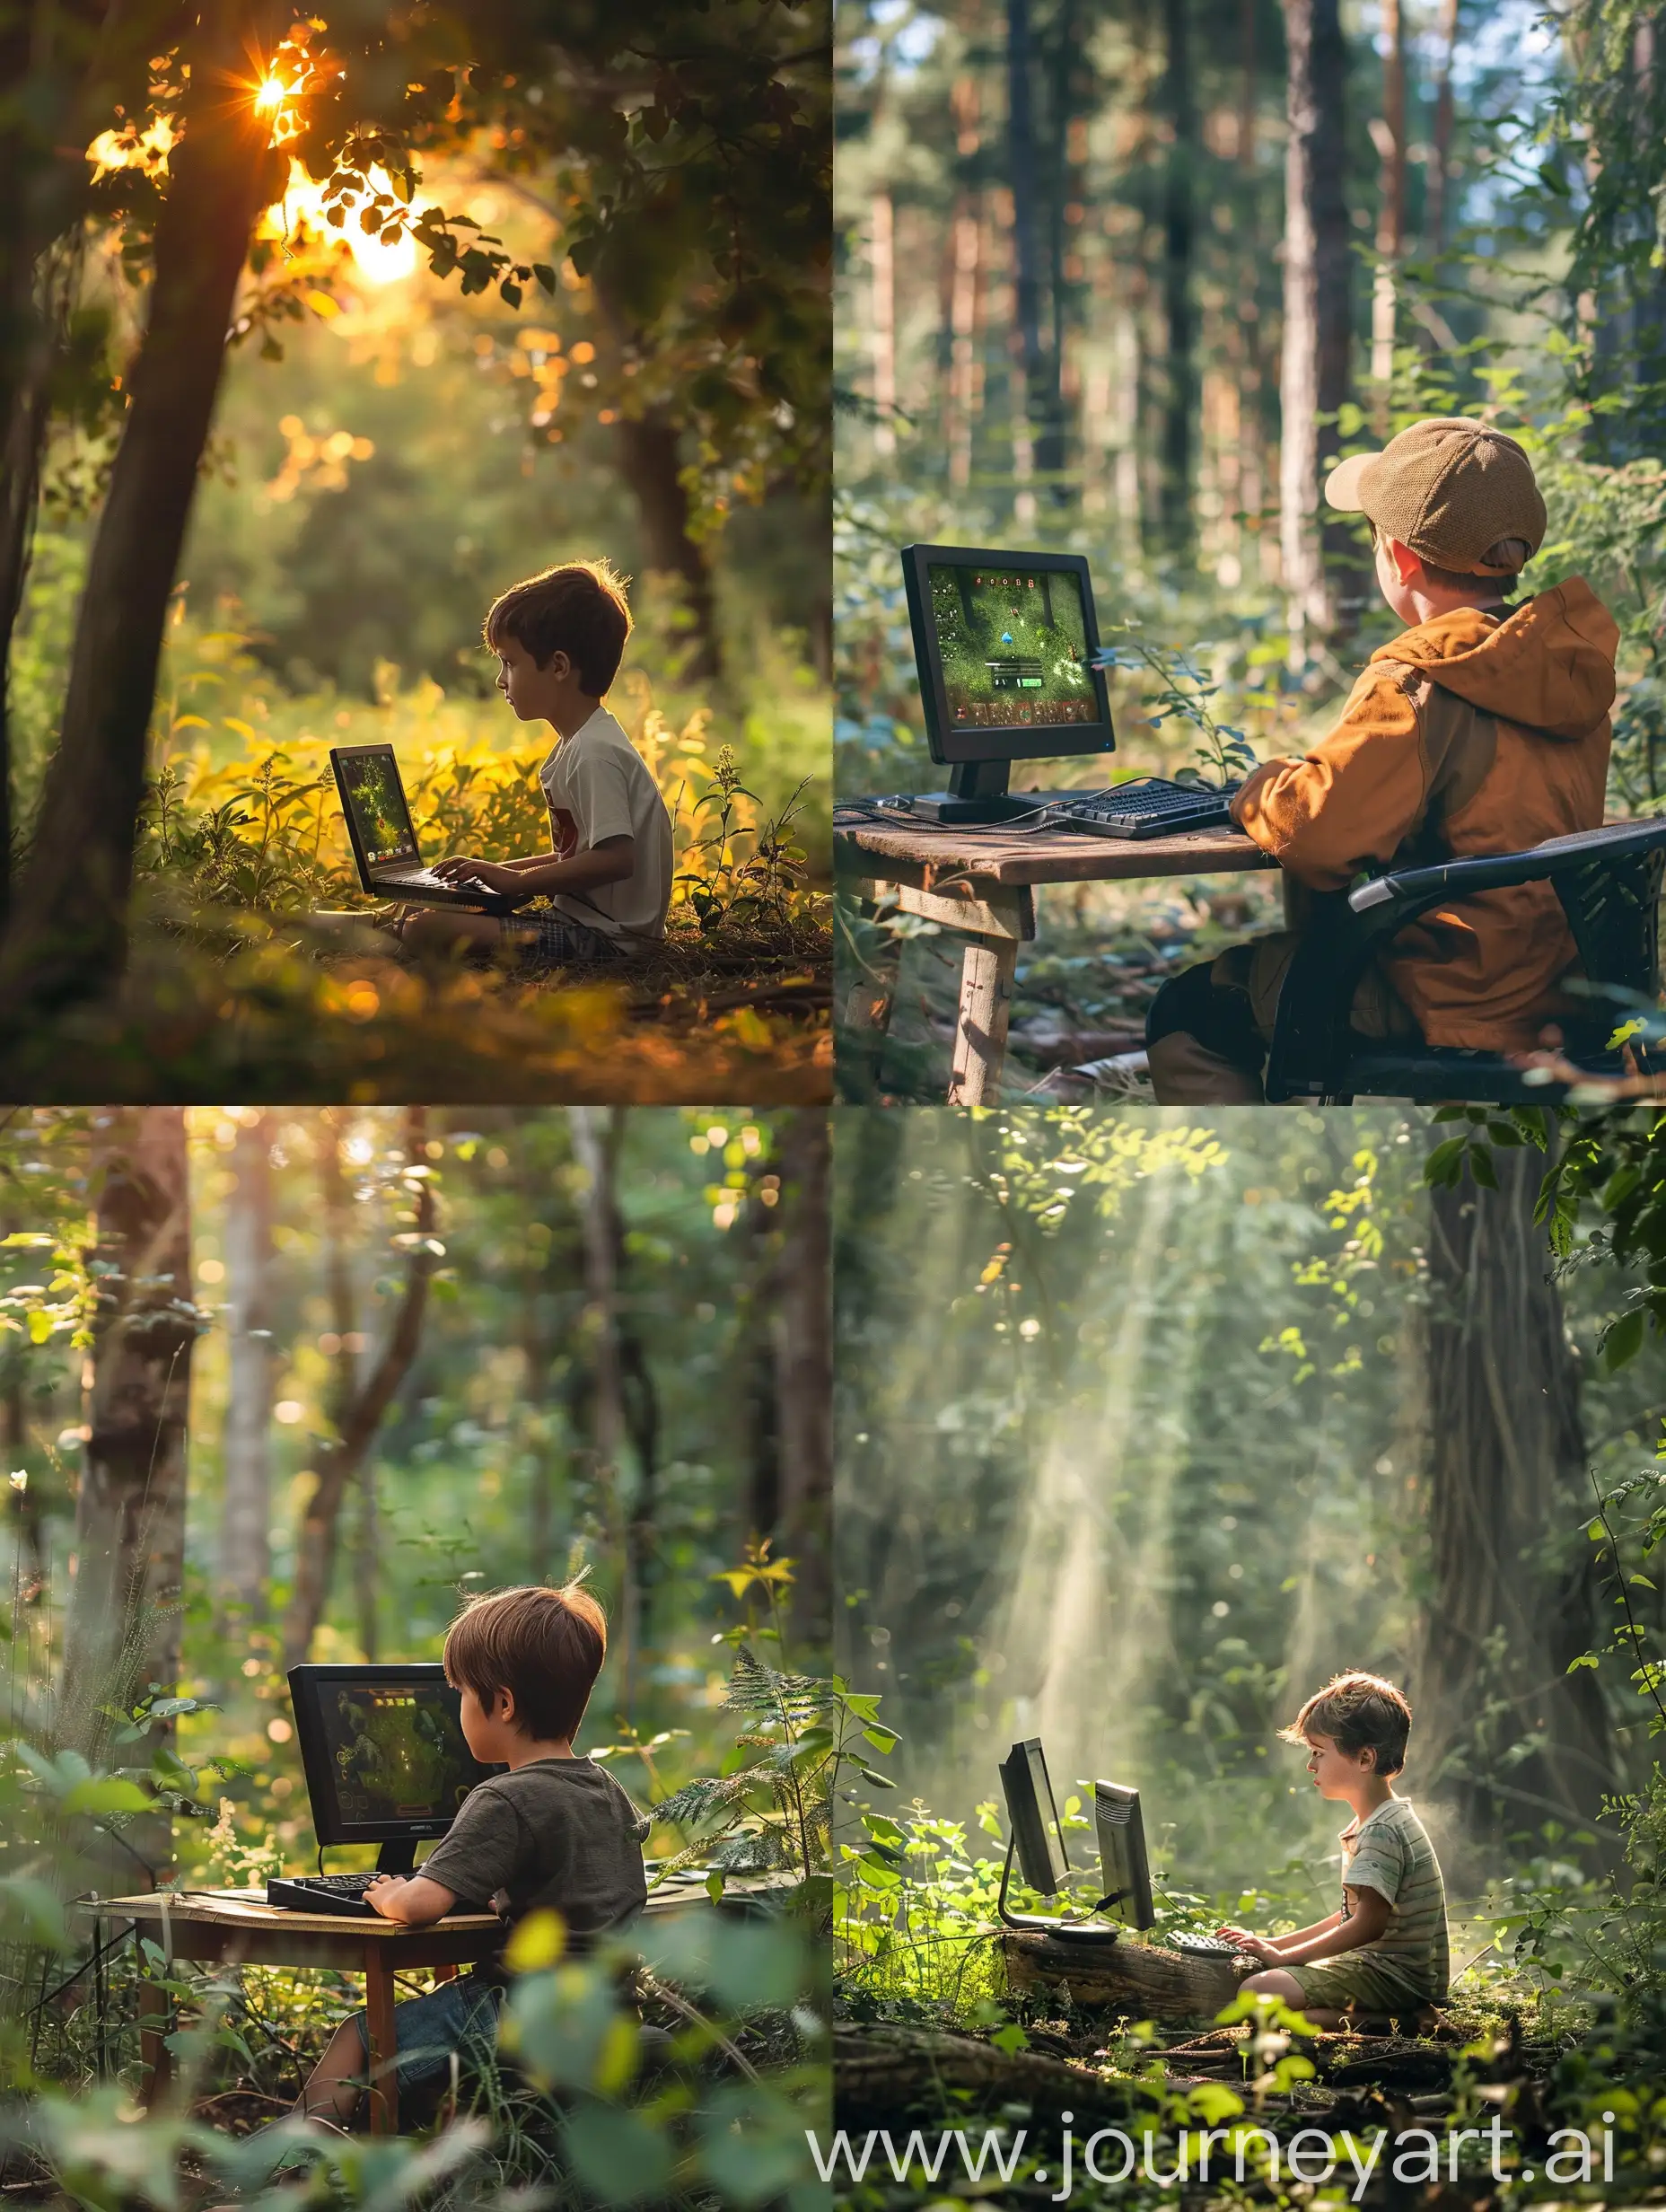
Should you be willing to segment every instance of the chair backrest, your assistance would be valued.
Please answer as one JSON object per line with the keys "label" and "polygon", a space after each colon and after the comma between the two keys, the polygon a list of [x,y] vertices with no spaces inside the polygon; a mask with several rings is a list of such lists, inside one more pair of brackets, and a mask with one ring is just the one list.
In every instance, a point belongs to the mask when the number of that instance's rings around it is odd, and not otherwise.
{"label": "chair backrest", "polygon": [[1659,994],[1659,908],[1666,851],[1657,849],[1623,856],[1600,856],[1553,878],[1576,944],[1585,975],[1594,986],[1609,985],[1652,1000]]}

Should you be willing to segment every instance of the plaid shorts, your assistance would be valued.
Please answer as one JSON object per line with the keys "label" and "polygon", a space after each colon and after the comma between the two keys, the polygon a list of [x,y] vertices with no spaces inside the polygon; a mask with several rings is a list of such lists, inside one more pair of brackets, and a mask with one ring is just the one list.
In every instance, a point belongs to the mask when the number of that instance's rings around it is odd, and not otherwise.
{"label": "plaid shorts", "polygon": [[524,952],[542,964],[557,965],[612,961],[621,957],[618,945],[607,934],[576,921],[552,907],[534,911],[522,911],[506,917],[503,924],[506,938],[520,944]]}

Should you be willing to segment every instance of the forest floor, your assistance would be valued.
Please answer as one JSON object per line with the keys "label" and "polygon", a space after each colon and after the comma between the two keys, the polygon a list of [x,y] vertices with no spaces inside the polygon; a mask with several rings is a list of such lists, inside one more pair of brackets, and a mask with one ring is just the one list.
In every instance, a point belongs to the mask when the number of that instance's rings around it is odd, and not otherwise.
{"label": "forest floor", "polygon": [[[1257,2038],[1250,2025],[1163,2027],[1074,2007],[1050,2017],[1048,2003],[1008,1999],[1004,2004],[1022,2029],[969,2026],[948,2008],[890,2004],[881,2009],[910,2018],[853,2018],[853,2006],[835,2006],[835,2121],[858,2149],[868,2130],[887,2130],[899,2146],[911,2129],[960,2129],[975,2141],[988,2128],[1026,2131],[1031,2145],[998,2200],[1015,2203],[1058,2202],[1046,2168],[1057,2178],[1065,2115],[1074,2129],[1075,2158],[1096,2129],[1122,2127],[1135,2140],[1154,2129],[1161,2151],[1150,2163],[1173,2178],[1181,2126],[1193,2131],[1239,2124],[1269,2129],[1287,2146],[1300,2129],[1353,2134],[1368,2149],[1379,2129],[1391,2140],[1411,2129],[1483,2129],[1495,2111],[1528,2156],[1548,2136],[1543,2091],[1560,2049],[1525,2032],[1521,2015],[1502,2015],[1477,2033],[1477,2021],[1444,2018],[1429,2036],[1322,2033],[1312,2039]],[[1381,2164],[1357,2193],[1348,2172],[1348,2200],[1367,2205],[1403,2204],[1414,2199],[1477,2207],[1498,2194],[1494,2177],[1466,2146],[1458,2172],[1425,2191],[1411,2191]],[[881,2149],[860,2188],[835,2182],[836,2204],[892,2207],[951,2200],[961,2193],[959,2174],[934,2187],[897,2178]],[[1194,2163],[1186,2201],[1288,2203],[1293,2178],[1233,2181],[1216,2190],[1200,2185]],[[1092,2202],[1130,2201],[1130,2190],[1096,2187],[1077,2164],[1074,2195]],[[1147,2181],[1135,2190],[1140,2200],[1168,2199]],[[990,2189],[974,2184],[964,2194],[987,2200]]]}
{"label": "forest floor", "polygon": [[19,1103],[277,1102],[691,1102],[741,1096],[757,1104],[819,1102],[831,1093],[829,900],[801,893],[785,914],[761,920],[727,918],[710,931],[675,926],[662,948],[629,962],[543,970],[392,957],[379,934],[354,924],[322,932],[295,917],[237,914],[215,934],[140,921],[119,989],[37,1024],[6,1049],[6,1096]]}
{"label": "forest floor", "polygon": [[[1283,926],[1276,879],[1258,875],[1234,879],[1206,878],[1128,887],[1100,885],[1043,887],[1037,893],[1038,936],[1020,948],[1011,1013],[1003,1095],[1078,1100],[1112,1094],[1150,1100],[1144,1069],[1127,1063],[1143,1051],[1145,1013],[1162,984],[1191,964],[1211,959],[1227,945]],[[841,1095],[876,1102],[940,1102],[946,1087],[959,995],[963,939],[932,925],[908,923],[890,1031],[881,1041],[870,1033],[841,1032],[838,1048]],[[839,933],[840,974],[849,980],[883,943],[877,929],[856,922]]]}

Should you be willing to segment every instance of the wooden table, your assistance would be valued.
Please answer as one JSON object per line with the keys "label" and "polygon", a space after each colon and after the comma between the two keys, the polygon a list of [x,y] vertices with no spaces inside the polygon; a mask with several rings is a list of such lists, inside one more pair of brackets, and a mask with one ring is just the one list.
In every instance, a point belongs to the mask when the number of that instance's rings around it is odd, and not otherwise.
{"label": "wooden table", "polygon": [[[1208,829],[1138,841],[1102,838],[1066,830],[1021,830],[1009,826],[946,827],[902,816],[892,824],[835,809],[835,855],[842,888],[866,903],[885,900],[908,913],[954,929],[967,937],[948,1099],[953,1104],[994,1102],[1004,1062],[1018,945],[1035,937],[1034,886],[1050,883],[1118,882],[1266,870],[1278,865],[1236,828]],[[881,974],[859,978],[846,1002],[846,1019],[853,1028],[884,1029],[889,1022],[895,985],[895,953]]]}
{"label": "wooden table", "polygon": [[[229,1965],[274,1965],[361,1972],[365,1976],[371,2132],[388,2135],[397,2132],[397,2091],[393,2074],[395,1974],[425,1969],[437,1970],[442,1979],[493,1954],[504,1942],[504,1924],[493,1914],[454,1915],[425,1928],[406,1928],[379,1918],[308,1914],[270,1907],[259,1889],[213,1892],[185,1891],[173,1899],[153,1893],[97,1901],[83,1909],[100,1919],[128,1919],[161,1947],[165,1960]],[[148,2104],[165,2089],[171,2076],[167,1995],[145,1971],[142,1950],[138,1986],[145,2102]]]}
{"label": "wooden table", "polygon": [[[274,1965],[331,1970],[365,1975],[371,2130],[377,2135],[397,2133],[394,2006],[394,1976],[426,1969],[447,1979],[461,1966],[476,1964],[502,1947],[504,1924],[494,1914],[452,1915],[425,1928],[406,1928],[377,1917],[313,1915],[267,1906],[263,1889],[145,1893],[89,1902],[79,1909],[95,1920],[95,1944],[102,1944],[101,1922],[127,1919],[160,1946],[165,1960],[229,1965]],[[137,1986],[141,2026],[142,2102],[147,2105],[165,2090],[171,2076],[168,1995],[145,1971],[142,1949]],[[698,1870],[657,1885],[649,1894],[645,1912],[653,1916],[689,1909],[711,1909]],[[789,1886],[777,1876],[730,1877],[718,1909],[758,1909]]]}

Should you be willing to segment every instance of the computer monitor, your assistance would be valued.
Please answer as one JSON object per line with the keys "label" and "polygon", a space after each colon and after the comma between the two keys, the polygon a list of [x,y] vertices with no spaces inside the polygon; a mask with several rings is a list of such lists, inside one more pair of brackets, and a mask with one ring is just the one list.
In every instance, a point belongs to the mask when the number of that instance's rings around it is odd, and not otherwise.
{"label": "computer monitor", "polygon": [[409,1873],[418,1842],[443,1836],[469,1792],[491,1774],[504,1770],[475,1760],[461,1734],[460,1693],[447,1683],[439,1663],[368,1663],[359,1664],[300,1664],[287,1676],[318,1845],[377,1843],[381,1872]]}
{"label": "computer monitor", "polygon": [[999,1769],[1007,1807],[1011,1834],[1023,1880],[1030,1888],[1047,1897],[1057,1894],[1072,1870],[1039,1739],[1029,1739],[1014,1744]]}
{"label": "computer monitor", "polygon": [[1139,1791],[1101,1780],[1094,1784],[1095,1821],[1100,1865],[1101,1898],[1097,1909],[1111,1914],[1132,1928],[1144,1931],[1155,1922]]}
{"label": "computer monitor", "polygon": [[[1117,1940],[1120,1928],[1101,1919],[1072,1920],[1011,1912],[1006,1901],[1014,1856],[1027,1885],[1045,1896],[1057,1895],[1073,1872],[1040,1741],[1032,1737],[1013,1744],[999,1769],[1008,1812],[1011,1836],[997,1906],[999,1917],[1008,1927],[1040,1931],[1065,1940],[1104,1943]],[[1103,1781],[1094,1783],[1095,1824],[1100,1866],[1100,1896],[1094,1913],[1111,1913],[1121,1926],[1140,1931],[1155,1922],[1138,1790]]]}
{"label": "computer monitor", "polygon": [[1086,558],[1076,555],[912,544],[901,555],[918,678],[932,759],[951,767],[950,790],[916,798],[915,812],[944,822],[998,821],[1030,811],[1035,804],[1008,793],[1012,760],[1112,752],[1115,743],[1105,673],[1093,664],[1100,645]]}

